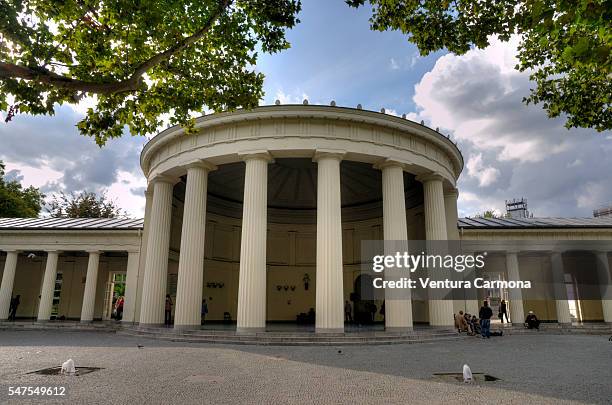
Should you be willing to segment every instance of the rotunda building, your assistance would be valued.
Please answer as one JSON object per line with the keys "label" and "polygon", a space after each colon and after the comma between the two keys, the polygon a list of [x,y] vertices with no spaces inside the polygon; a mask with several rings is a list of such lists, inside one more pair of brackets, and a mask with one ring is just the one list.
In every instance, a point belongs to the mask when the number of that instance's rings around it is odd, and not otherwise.
{"label": "rotunda building", "polygon": [[[199,327],[204,299],[208,310],[207,319],[235,321],[238,332],[264,331],[267,322],[295,321],[314,314],[317,333],[343,332],[346,302],[350,305],[360,272],[362,240],[437,240],[458,239],[456,182],[463,168],[463,157],[455,144],[444,135],[406,119],[366,110],[316,105],[277,105],[205,116],[196,120],[194,134],[188,134],[180,127],[172,127],[155,136],[141,152],[141,167],[148,181],[147,198],[138,287],[135,320],[144,326],[164,324],[167,291],[173,306],[175,329]],[[452,326],[453,301],[386,301],[384,315],[386,330],[407,330],[417,321],[436,326]],[[374,315],[382,320],[382,310]]]}

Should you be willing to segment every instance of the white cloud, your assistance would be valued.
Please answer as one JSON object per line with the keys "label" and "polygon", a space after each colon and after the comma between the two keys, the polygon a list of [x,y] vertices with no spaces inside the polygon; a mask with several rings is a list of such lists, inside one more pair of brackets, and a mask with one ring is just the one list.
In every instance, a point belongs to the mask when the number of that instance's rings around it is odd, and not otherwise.
{"label": "white cloud", "polygon": [[612,200],[608,200],[609,196],[609,190],[606,190],[606,186],[604,184],[597,182],[588,182],[577,191],[577,202],[579,207],[589,209],[591,210],[603,205],[604,202]]}
{"label": "white cloud", "polygon": [[482,153],[479,153],[470,157],[465,165],[467,169],[468,175],[477,179],[481,187],[485,187],[490,185],[494,183],[500,174],[499,170],[493,167],[484,165],[482,159]]}
{"label": "white cloud", "polygon": [[465,190],[460,190],[458,201],[458,213],[460,217],[475,216],[475,215],[484,213],[485,211],[492,210],[498,213],[502,213],[505,206],[505,200],[494,197],[490,197]]}
{"label": "white cloud", "polygon": [[478,149],[500,149],[499,160],[539,161],[551,154],[560,153],[568,147],[564,139],[550,140],[550,131],[554,129],[562,129],[562,122],[557,120],[555,125],[534,126],[530,132],[526,132],[520,121],[541,121],[543,113],[540,107],[525,106],[520,99],[528,94],[529,84],[528,74],[514,70],[517,61],[514,57],[518,40],[515,36],[509,44],[494,39],[491,45],[485,49],[474,49],[461,56],[449,54],[440,57],[432,70],[424,75],[422,79],[415,87],[414,101],[420,108],[419,115],[432,122],[432,126],[453,129],[457,139],[472,142]]}
{"label": "white cloud", "polygon": [[134,189],[143,190],[147,184],[145,176],[125,171],[119,171],[117,181],[110,185],[106,190],[107,197],[118,202],[121,208],[135,217],[144,217],[145,198],[143,193],[136,195],[133,191]]}
{"label": "white cloud", "polygon": [[119,139],[112,139],[102,148],[97,147],[93,139],[79,135],[75,125],[82,116],[67,106],[57,107],[55,115],[51,117],[18,115],[10,122],[0,126],[0,137],[2,144],[0,151],[0,159],[6,163],[7,170],[18,176],[24,186],[34,185],[49,197],[60,191],[70,192],[91,191],[100,193],[105,191],[117,201],[118,205],[124,209],[132,216],[141,216],[144,205],[142,196],[131,193],[128,189],[141,187],[145,180],[139,166],[139,154],[147,138],[126,135]]}
{"label": "white cloud", "polygon": [[400,68],[400,66],[393,56],[390,60],[389,66],[391,70],[399,70]]}
{"label": "white cloud", "polygon": [[525,105],[522,100],[534,85],[529,79],[529,73],[515,71],[518,37],[506,43],[493,39],[490,47],[482,50],[474,49],[461,56],[448,54],[439,58],[432,69],[424,75],[416,85],[413,99],[418,111],[407,116],[416,121],[423,120],[432,127],[440,127],[443,132],[451,132],[457,140],[466,160],[464,173],[459,182],[461,211],[467,216],[488,209],[503,210],[505,198],[528,197],[531,211],[537,216],[591,216],[593,208],[612,200],[612,161],[609,157],[612,152],[612,137],[586,129],[565,129],[563,118],[549,119],[540,105]]}
{"label": "white cloud", "polygon": [[276,91],[276,100],[279,100],[281,104],[302,104],[304,100],[308,100],[310,104],[311,101],[309,97],[306,93],[299,91],[299,90],[293,93],[285,93],[282,88]]}

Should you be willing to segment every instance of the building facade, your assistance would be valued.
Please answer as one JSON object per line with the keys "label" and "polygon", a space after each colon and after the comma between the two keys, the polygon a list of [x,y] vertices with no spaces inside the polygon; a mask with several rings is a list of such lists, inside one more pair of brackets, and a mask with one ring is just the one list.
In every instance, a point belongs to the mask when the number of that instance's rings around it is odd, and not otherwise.
{"label": "building facade", "polygon": [[[610,284],[611,220],[603,218],[584,220],[527,218],[514,220],[458,219],[456,182],[463,168],[463,157],[454,143],[438,132],[408,120],[375,112],[331,106],[279,105],[200,117],[196,122],[196,134],[187,134],[179,127],[168,128],[151,140],[141,153],[141,166],[148,182],[144,220],[0,220],[0,268],[3,272],[0,290],[0,319],[7,319],[10,297],[22,295],[17,317],[44,321],[62,317],[87,321],[110,318],[115,286],[123,284],[125,300],[123,322],[155,327],[164,323],[167,293],[171,298],[174,329],[198,328],[201,324],[202,300],[207,299],[207,320],[235,322],[237,332],[264,331],[267,322],[294,322],[313,308],[317,333],[342,332],[345,324],[344,303],[353,301],[363,260],[360,254],[363,240],[450,240],[470,242],[473,249],[493,252],[503,278],[520,278],[523,268],[547,273],[553,279],[563,273],[563,262],[570,257],[548,241],[595,240],[600,265],[593,269],[603,284]],[[481,296],[457,300],[386,300],[384,312],[377,310],[375,316],[390,331],[409,330],[415,323],[447,328],[453,324],[452,314],[460,309],[475,313]],[[543,319],[565,323],[576,321],[612,321],[612,301],[599,299],[529,301],[515,293],[509,301],[512,319],[521,321],[526,310],[536,310]]]}

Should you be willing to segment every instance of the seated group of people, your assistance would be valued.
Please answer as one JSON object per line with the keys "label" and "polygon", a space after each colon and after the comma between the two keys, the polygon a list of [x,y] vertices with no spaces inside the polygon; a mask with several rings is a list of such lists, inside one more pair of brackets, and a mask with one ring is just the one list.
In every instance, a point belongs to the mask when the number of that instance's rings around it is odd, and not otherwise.
{"label": "seated group of people", "polygon": [[480,320],[474,315],[467,313],[462,312],[464,311],[459,311],[459,313],[454,316],[455,322],[455,326],[459,333],[465,332],[469,335],[481,334]]}
{"label": "seated group of people", "polygon": [[[459,333],[464,332],[471,336],[477,336],[483,334],[482,322],[479,318],[466,312],[460,311],[458,314],[454,314],[455,326]],[[529,311],[524,323],[524,326],[529,329],[539,329],[540,321],[534,313],[533,311]],[[503,336],[503,331],[488,332],[487,335],[494,336]],[[481,314],[483,308],[487,308],[486,304],[481,310]]]}
{"label": "seated group of people", "polygon": [[460,311],[457,315],[453,314],[455,321],[455,326],[460,333],[465,331],[468,335],[475,336],[481,336],[484,338],[488,338],[491,336],[502,336],[504,332],[500,330],[491,332],[490,327],[491,318],[493,313],[487,301],[484,301],[483,305],[480,309],[479,313],[479,317]]}

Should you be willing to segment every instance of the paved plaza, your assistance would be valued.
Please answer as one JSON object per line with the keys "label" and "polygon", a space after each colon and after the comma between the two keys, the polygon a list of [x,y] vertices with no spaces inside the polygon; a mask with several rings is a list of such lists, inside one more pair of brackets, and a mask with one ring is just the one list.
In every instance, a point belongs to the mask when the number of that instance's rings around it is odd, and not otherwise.
{"label": "paved plaza", "polygon": [[[38,401],[30,397],[8,397],[8,386],[66,386],[66,397],[53,399],[44,398],[44,402],[137,404],[146,403],[430,403],[557,403],[565,402],[609,403],[612,396],[612,345],[607,336],[534,334],[509,336],[487,340],[475,338],[431,343],[376,346],[326,347],[252,346],[177,343],[114,334],[109,332],[35,331],[19,331],[1,330],[0,335],[0,403],[29,403]],[[432,376],[439,372],[459,372],[465,362],[475,371],[497,376],[498,381],[473,384],[442,382]],[[57,365],[69,358],[74,359],[77,366],[92,366],[104,369],[82,376],[50,376],[26,373]]]}

